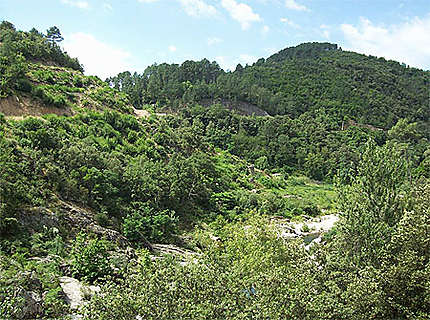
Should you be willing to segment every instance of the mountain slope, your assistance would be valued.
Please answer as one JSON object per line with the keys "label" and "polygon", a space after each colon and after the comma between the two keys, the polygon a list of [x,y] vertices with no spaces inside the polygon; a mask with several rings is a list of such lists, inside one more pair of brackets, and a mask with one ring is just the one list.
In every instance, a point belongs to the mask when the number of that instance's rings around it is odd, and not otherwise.
{"label": "mountain slope", "polygon": [[[396,62],[355,53],[342,51],[335,45],[314,43],[310,43],[286,49],[270,57],[263,63],[257,63],[243,70],[239,76],[236,72],[232,75],[236,83],[246,83],[247,79],[259,76],[258,86],[267,89],[269,93],[265,108],[269,113],[286,114],[297,116],[306,111],[324,108],[334,113],[339,117],[350,117],[357,121],[387,128],[396,123],[398,119],[407,117],[415,121],[428,121],[429,117],[427,100],[428,96],[429,73],[416,69],[407,67]],[[251,97],[246,85],[241,85],[245,92],[243,96]]]}
{"label": "mountain slope", "polygon": [[84,75],[82,67],[77,60],[71,58],[54,42],[48,37],[34,29],[29,32],[17,31],[11,23],[3,22],[0,27],[0,111],[7,116],[40,115],[50,113],[62,115],[70,115],[86,109],[97,110],[115,110],[126,113],[130,113],[132,109],[125,94],[111,88],[107,84],[96,77]]}
{"label": "mountain slope", "polygon": [[390,129],[401,118],[429,123],[428,100],[429,72],[407,67],[397,62],[350,52],[343,51],[334,44],[324,43],[307,43],[291,48],[287,48],[273,55],[266,60],[262,58],[251,66],[243,67],[239,64],[234,72],[223,72],[216,63],[203,60],[199,62],[187,61],[180,65],[171,65],[165,64],[148,67],[143,74],[125,72],[107,80],[111,85],[129,94],[137,108],[148,103],[158,103],[161,107],[173,109],[211,99],[218,99],[252,104],[272,115],[286,115],[297,117],[308,111],[313,111],[323,108],[339,121],[350,119],[357,122]]}

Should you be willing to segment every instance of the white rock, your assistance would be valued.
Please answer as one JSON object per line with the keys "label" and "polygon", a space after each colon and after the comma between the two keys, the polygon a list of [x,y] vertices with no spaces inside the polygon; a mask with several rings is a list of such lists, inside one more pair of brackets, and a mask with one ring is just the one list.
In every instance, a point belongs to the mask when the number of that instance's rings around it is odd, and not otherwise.
{"label": "white rock", "polygon": [[100,291],[100,287],[96,286],[88,286],[84,285],[78,280],[74,278],[63,276],[65,277],[60,277],[59,282],[60,280],[60,285],[66,297],[66,302],[70,305],[71,309],[78,309],[82,305],[83,305],[85,301],[84,297],[89,295],[91,296]]}
{"label": "white rock", "polygon": [[[278,221],[278,226],[280,230],[280,237],[286,239],[303,238],[304,242],[304,246],[307,251],[314,245],[321,242],[321,236],[325,233],[332,229],[337,221],[339,221],[339,216],[335,214],[332,214],[310,219],[303,222],[292,222],[282,221],[280,224]],[[303,231],[305,224],[310,231]]]}

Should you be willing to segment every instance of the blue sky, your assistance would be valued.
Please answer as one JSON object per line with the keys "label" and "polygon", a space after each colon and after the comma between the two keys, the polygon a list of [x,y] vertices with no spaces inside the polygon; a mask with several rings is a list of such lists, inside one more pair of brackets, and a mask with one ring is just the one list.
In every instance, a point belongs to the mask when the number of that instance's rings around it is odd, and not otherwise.
{"label": "blue sky", "polygon": [[9,20],[20,30],[29,30],[34,26],[41,32],[54,25],[59,27],[66,40],[61,44],[71,56],[77,56],[85,68],[87,74],[95,74],[103,78],[126,70],[142,72],[146,66],[156,63],[181,63],[187,59],[198,60],[205,58],[215,60],[225,69],[234,69],[237,63],[250,64],[262,57],[267,57],[283,48],[311,41],[325,41],[339,44],[341,48],[393,59],[421,69],[430,69],[430,0],[225,0],[37,0],[0,0],[0,20]]}

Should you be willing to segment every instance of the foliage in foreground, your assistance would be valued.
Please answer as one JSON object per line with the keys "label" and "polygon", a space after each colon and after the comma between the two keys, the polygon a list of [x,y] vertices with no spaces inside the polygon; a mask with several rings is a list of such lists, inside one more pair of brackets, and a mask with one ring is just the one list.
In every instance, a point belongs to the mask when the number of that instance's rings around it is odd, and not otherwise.
{"label": "foliage in foreground", "polygon": [[[428,224],[430,217],[430,185],[428,181],[419,181],[411,185],[405,170],[406,163],[390,147],[378,148],[372,146],[365,153],[358,174],[342,192],[341,202],[343,221],[338,230],[338,235],[326,246],[308,252],[297,242],[286,242],[280,238],[272,224],[263,218],[255,218],[242,223],[227,224],[219,226],[220,241],[210,242],[203,255],[195,258],[184,266],[169,260],[151,262],[142,255],[140,267],[122,282],[108,283],[104,288],[104,294],[94,297],[85,312],[86,319],[107,319],[113,315],[119,319],[133,319],[139,316],[145,319],[314,319],[428,319],[430,307],[430,228]],[[362,199],[364,203],[350,202],[351,199]]]}

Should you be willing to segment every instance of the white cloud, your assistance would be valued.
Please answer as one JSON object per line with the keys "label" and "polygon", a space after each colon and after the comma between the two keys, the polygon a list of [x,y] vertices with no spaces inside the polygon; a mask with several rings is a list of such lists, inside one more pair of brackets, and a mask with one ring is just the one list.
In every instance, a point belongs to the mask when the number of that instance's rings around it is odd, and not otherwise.
{"label": "white cloud", "polygon": [[231,64],[227,62],[227,58],[224,56],[218,56],[214,58],[219,65],[221,65],[219,66],[225,70],[232,70],[232,66]]}
{"label": "white cloud", "polygon": [[261,31],[263,35],[267,34],[270,30],[270,27],[266,25],[264,25]]}
{"label": "white cloud", "polygon": [[132,67],[129,61],[131,57],[131,54],[124,50],[98,40],[93,35],[84,33],[75,33],[66,37],[63,46],[70,56],[77,57],[82,64],[83,64],[87,74],[92,75],[96,75],[103,79],[131,69]]}
{"label": "white cloud", "polygon": [[261,17],[256,13],[255,14],[251,7],[244,3],[238,3],[234,0],[221,0],[221,5],[228,11],[232,18],[240,23],[243,30],[248,29],[253,22],[257,22],[261,21]]}
{"label": "white cloud", "polygon": [[168,48],[169,51],[172,52],[176,52],[177,50],[176,46],[172,45],[171,44]]}
{"label": "white cloud", "polygon": [[391,26],[375,25],[369,20],[361,17],[360,24],[356,26],[349,24],[342,24],[340,28],[343,33],[345,38],[349,45],[348,49],[359,52],[387,58],[406,63],[413,66],[430,69],[430,15],[424,18],[417,17],[406,22]]}
{"label": "white cloud", "polygon": [[290,9],[298,11],[309,11],[309,9],[305,6],[298,3],[294,0],[286,0],[285,2],[285,6],[289,9]]}
{"label": "white cloud", "polygon": [[103,9],[107,10],[108,11],[113,11],[113,8],[111,4],[107,3],[103,3]]}
{"label": "white cloud", "polygon": [[[206,3],[204,0],[177,0],[182,6],[187,14],[194,17],[214,16],[218,13],[215,7]],[[144,3],[154,3],[160,1],[158,0],[138,0],[139,2]]]}
{"label": "white cloud", "polygon": [[80,9],[89,9],[90,7],[88,2],[86,1],[80,1],[66,0],[62,0],[60,1],[64,4],[70,5],[68,6],[76,7]]}
{"label": "white cloud", "polygon": [[323,37],[327,39],[331,38],[330,37],[330,29],[332,29],[328,26],[324,24],[323,23],[320,27],[321,32]]}
{"label": "white cloud", "polygon": [[324,38],[329,39],[330,37],[330,32],[328,30],[324,30],[323,29],[322,34]]}
{"label": "white cloud", "polygon": [[208,4],[201,0],[179,0],[179,1],[184,8],[185,11],[188,15],[196,17],[207,16],[213,16],[217,14],[217,9],[213,6]]}
{"label": "white cloud", "polygon": [[234,71],[239,63],[243,66],[247,64],[251,64],[257,61],[257,58],[254,56],[246,54],[240,54],[238,58],[231,58],[223,56],[219,56],[215,57],[215,59],[221,67],[225,70],[227,70]]}
{"label": "white cloud", "polygon": [[241,54],[239,57],[239,59],[240,63],[247,64],[251,64],[257,61],[257,58],[254,56],[246,54]]}
{"label": "white cloud", "polygon": [[223,40],[217,37],[210,37],[212,38],[208,38],[207,43],[210,46],[218,44],[222,42],[223,42]]}
{"label": "white cloud", "polygon": [[283,23],[287,24],[292,27],[298,29],[300,28],[300,26],[287,18],[282,18],[279,20]]}
{"label": "white cloud", "polygon": [[270,48],[265,48],[264,50],[268,55],[272,55],[280,51],[281,49],[273,47],[268,47]]}

